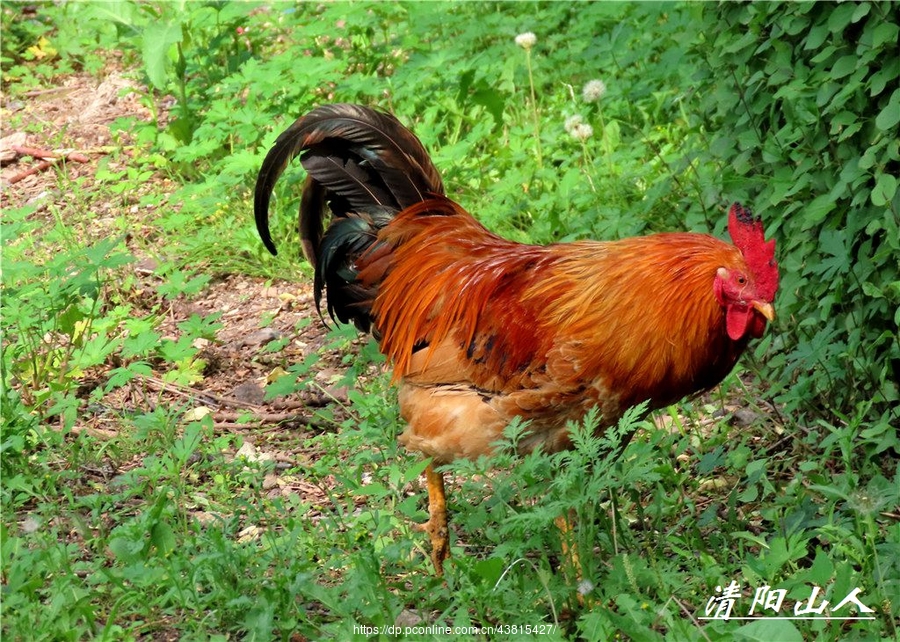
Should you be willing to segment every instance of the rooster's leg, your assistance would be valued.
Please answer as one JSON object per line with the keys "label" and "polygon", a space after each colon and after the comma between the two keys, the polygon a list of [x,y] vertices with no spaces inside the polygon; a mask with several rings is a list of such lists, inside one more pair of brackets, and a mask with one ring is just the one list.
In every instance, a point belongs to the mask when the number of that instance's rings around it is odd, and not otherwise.
{"label": "rooster's leg", "polygon": [[561,549],[564,557],[569,561],[571,568],[577,572],[581,570],[580,561],[577,546],[574,541],[573,526],[571,522],[575,516],[570,512],[568,516],[562,515],[558,516],[554,521],[560,532],[561,538]]}
{"label": "rooster's leg", "polygon": [[576,593],[576,597],[579,605],[584,606],[584,599],[581,584],[583,579],[581,569],[581,565],[577,545],[575,541],[575,534],[573,531],[574,511],[569,511],[568,515],[560,515],[555,519],[555,523],[560,532],[561,538],[561,549],[563,556],[567,562],[568,569],[564,571],[567,574],[573,571],[578,589]]}
{"label": "rooster's leg", "polygon": [[443,562],[450,556],[449,545],[449,532],[444,483],[443,475],[436,472],[430,463],[425,470],[426,479],[429,498],[429,520],[421,528],[430,535],[432,548],[431,557],[435,568],[435,572],[438,577],[443,576]]}

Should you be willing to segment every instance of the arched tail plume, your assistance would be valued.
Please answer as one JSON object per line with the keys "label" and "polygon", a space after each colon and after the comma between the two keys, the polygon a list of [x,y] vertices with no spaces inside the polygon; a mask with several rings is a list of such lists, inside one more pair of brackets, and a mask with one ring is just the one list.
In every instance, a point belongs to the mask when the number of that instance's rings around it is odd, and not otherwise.
{"label": "arched tail plume", "polygon": [[[264,160],[257,179],[254,206],[257,229],[267,249],[273,254],[277,252],[269,230],[268,211],[274,185],[290,161],[298,154],[308,175],[300,205],[299,226],[304,252],[315,269],[315,295],[318,309],[323,288],[328,290],[328,312],[343,322],[352,321],[363,330],[369,329],[368,309],[375,292],[356,283],[355,259],[375,244],[378,231],[390,222],[395,214],[434,195],[444,195],[440,176],[418,138],[391,115],[358,105],[336,104],[319,107],[299,119],[280,135]],[[326,230],[325,208],[332,214]]]}

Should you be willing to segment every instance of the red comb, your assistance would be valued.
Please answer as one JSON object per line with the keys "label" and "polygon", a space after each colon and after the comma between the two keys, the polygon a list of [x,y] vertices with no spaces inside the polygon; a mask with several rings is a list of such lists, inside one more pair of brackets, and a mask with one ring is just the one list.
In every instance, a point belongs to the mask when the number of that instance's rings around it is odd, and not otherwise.
{"label": "red comb", "polygon": [[775,259],[775,240],[766,242],[761,217],[755,217],[750,209],[744,207],[739,203],[733,203],[729,213],[729,233],[735,246],[741,251],[753,276],[758,295],[766,301],[771,302],[777,290],[779,278],[777,263]]}

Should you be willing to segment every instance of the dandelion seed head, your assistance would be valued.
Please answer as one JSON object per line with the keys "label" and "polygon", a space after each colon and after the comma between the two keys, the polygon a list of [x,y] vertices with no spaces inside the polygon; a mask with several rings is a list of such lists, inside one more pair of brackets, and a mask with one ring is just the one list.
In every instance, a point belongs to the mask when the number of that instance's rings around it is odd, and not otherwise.
{"label": "dandelion seed head", "polygon": [[35,532],[39,530],[41,526],[40,522],[32,516],[27,516],[20,524],[21,529],[23,534],[30,534]]}
{"label": "dandelion seed head", "polygon": [[583,119],[580,113],[567,117],[564,123],[564,128],[567,133],[572,134],[573,129],[583,123]]}
{"label": "dandelion seed head", "polygon": [[606,93],[607,89],[605,84],[602,80],[597,79],[587,82],[584,86],[582,92],[583,100],[588,103],[596,102]]}
{"label": "dandelion seed head", "polygon": [[526,50],[530,50],[534,46],[536,42],[536,35],[532,32],[525,32],[520,34],[515,37],[515,43]]}
{"label": "dandelion seed head", "polygon": [[593,135],[593,129],[591,125],[584,123],[580,123],[572,128],[569,133],[577,140],[583,141],[589,138]]}
{"label": "dandelion seed head", "polygon": [[580,595],[584,596],[591,592],[594,588],[593,583],[585,579],[579,582],[577,590]]}

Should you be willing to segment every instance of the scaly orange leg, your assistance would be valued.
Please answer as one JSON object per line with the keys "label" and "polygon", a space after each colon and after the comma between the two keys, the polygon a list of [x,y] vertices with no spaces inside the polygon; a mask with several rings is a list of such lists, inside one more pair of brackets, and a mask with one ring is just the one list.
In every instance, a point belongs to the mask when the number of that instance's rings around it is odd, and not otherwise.
{"label": "scaly orange leg", "polygon": [[[581,566],[578,549],[575,539],[572,523],[575,517],[574,511],[569,511],[568,515],[561,515],[554,519],[556,525],[560,532],[561,538],[561,550],[564,558],[566,559],[571,570],[575,575],[576,584],[580,586],[582,579]],[[575,594],[580,607],[584,605],[584,597],[579,589]]]}
{"label": "scaly orange leg", "polygon": [[573,527],[569,520],[575,517],[570,512],[570,516],[561,515],[556,517],[554,521],[561,535],[561,548],[563,555],[569,562],[572,568],[580,575],[580,561],[577,546],[574,541]]}
{"label": "scaly orange leg", "polygon": [[449,530],[445,494],[444,479],[442,474],[436,472],[430,463],[425,470],[426,480],[429,497],[429,521],[419,527],[429,534],[432,546],[431,555],[437,577],[443,576],[443,563],[450,556],[449,543]]}

